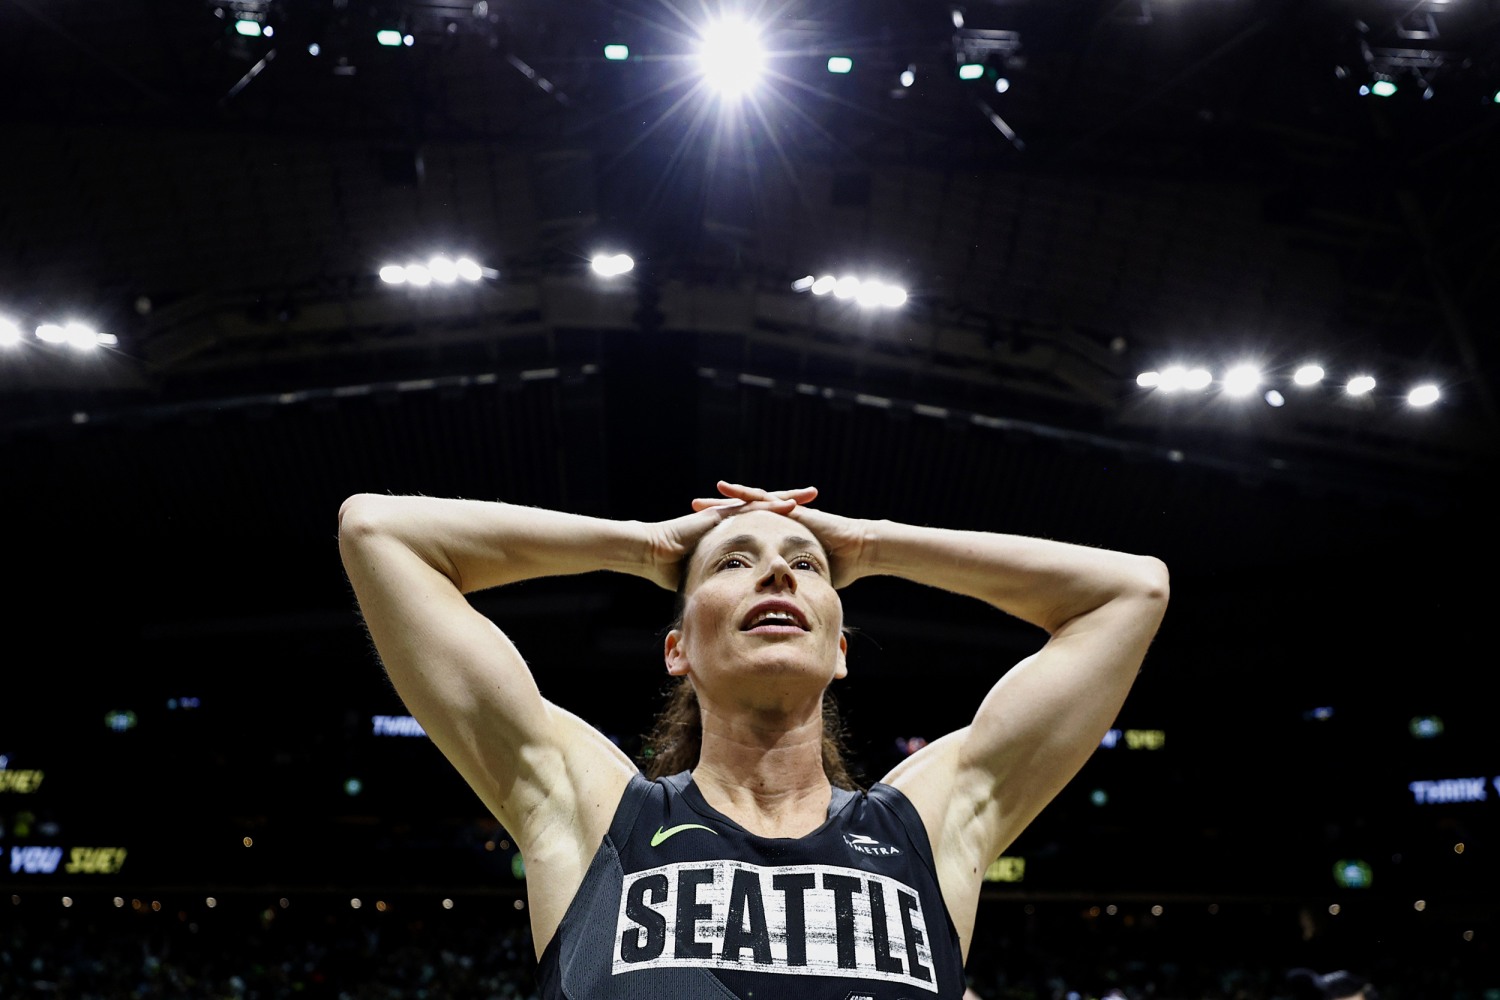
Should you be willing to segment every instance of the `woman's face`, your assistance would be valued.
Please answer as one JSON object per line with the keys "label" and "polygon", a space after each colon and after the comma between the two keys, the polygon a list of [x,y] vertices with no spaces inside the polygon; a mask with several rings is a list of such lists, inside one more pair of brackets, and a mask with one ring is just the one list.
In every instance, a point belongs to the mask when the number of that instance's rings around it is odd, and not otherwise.
{"label": "woman's face", "polygon": [[725,519],[701,539],[688,570],[682,624],[666,638],[666,659],[670,674],[691,676],[700,696],[736,695],[761,703],[785,704],[787,699],[819,695],[830,681],[846,673],[842,602],[831,584],[827,555],[803,524],[771,511],[753,511]]}

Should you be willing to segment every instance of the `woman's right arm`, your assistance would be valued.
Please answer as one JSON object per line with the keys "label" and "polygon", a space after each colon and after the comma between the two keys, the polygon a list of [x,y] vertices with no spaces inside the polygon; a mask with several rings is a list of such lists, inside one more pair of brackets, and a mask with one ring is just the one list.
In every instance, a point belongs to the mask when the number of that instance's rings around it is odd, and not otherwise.
{"label": "woman's right arm", "polygon": [[592,817],[609,816],[635,765],[597,730],[542,697],[525,660],[495,624],[471,606],[465,595],[532,578],[610,571],[639,576],[669,590],[675,590],[685,557],[704,533],[728,516],[754,509],[790,510],[812,491],[794,490],[754,503],[731,502],[661,522],[618,521],[498,502],[360,493],[345,501],[339,514],[339,544],[344,566],[379,658],[404,704],[506,829],[524,847],[535,830],[567,824],[591,838]]}
{"label": "woman's right arm", "polygon": [[582,821],[572,791],[587,792],[590,785],[624,784],[634,766],[604,736],[542,698],[527,663],[496,625],[470,605],[467,594],[532,578],[610,570],[653,578],[660,571],[652,557],[651,526],[495,502],[413,496],[362,494],[347,499],[339,512],[339,544],[343,563],[377,654],[397,693],[437,746],[509,832],[523,847],[537,824]]}

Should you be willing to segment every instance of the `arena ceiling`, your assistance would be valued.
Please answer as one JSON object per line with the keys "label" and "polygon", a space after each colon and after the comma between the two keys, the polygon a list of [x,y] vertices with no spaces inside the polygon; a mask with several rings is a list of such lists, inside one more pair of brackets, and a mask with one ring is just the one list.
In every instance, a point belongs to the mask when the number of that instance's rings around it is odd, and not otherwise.
{"label": "arena ceiling", "polygon": [[[14,558],[28,586],[21,627],[49,651],[18,684],[50,697],[72,669],[103,707],[141,680],[127,664],[152,663],[159,693],[200,684],[277,714],[318,669],[382,704],[336,560],[335,515],[343,497],[364,490],[494,497],[618,517],[662,518],[723,479],[820,487],[828,507],[864,516],[1043,534],[1164,555],[1179,594],[1143,704],[1204,724],[1255,725],[1254,705],[1290,712],[1331,692],[1465,708],[1466,618],[1477,601],[1455,574],[1494,543],[1482,486],[1495,461],[1500,9],[1493,0],[1155,0],[963,3],[888,2],[764,5],[770,85],[730,114],[698,89],[690,42],[707,9],[638,0],[608,3],[213,0],[180,4],[13,0],[0,13],[6,196],[0,204],[0,309],[28,333],[19,350],[0,352],[0,423]],[[592,681],[653,651],[668,605],[592,578],[479,599],[538,648],[566,634],[572,662]],[[896,678],[938,627],[956,671],[981,650],[1025,651],[1031,634],[874,580],[859,623],[882,681]],[[1143,391],[1135,374],[1182,358],[1219,370],[1242,357],[1265,364],[1286,405]],[[909,289],[903,309],[877,313],[792,289],[800,276],[848,270],[885,277]],[[418,290],[382,284],[378,267],[439,252],[469,253],[489,270],[477,284]],[[117,346],[88,357],[29,337],[32,326],[70,318],[116,335]],[[634,255],[636,270],[607,284],[588,272],[587,257],[606,244]],[[1306,357],[1323,361],[1330,384],[1300,393],[1285,378]],[[1369,686],[1371,672],[1424,664],[1411,692]],[[1440,404],[1413,412],[1401,396],[1419,378],[1442,386]],[[1378,391],[1352,400],[1332,384],[1368,369]],[[957,79],[960,54],[986,62],[978,81]],[[1358,92],[1384,76],[1398,88],[1388,99]],[[243,17],[275,32],[252,39],[233,27]],[[604,60],[606,43],[629,44],[631,59]],[[847,76],[825,70],[831,54],[854,60]],[[411,44],[379,46],[384,27]]]}

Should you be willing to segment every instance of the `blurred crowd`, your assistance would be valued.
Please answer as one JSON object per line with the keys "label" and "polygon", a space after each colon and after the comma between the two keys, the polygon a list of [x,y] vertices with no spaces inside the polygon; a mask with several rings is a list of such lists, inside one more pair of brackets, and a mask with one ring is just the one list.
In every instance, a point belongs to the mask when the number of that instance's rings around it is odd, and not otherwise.
{"label": "blurred crowd", "polygon": [[[536,996],[532,945],[525,914],[509,899],[482,906],[462,901],[450,911],[429,903],[350,909],[347,900],[314,900],[260,908],[241,901],[208,911],[81,902],[70,908],[30,899],[8,906],[0,899],[0,998],[7,1000],[274,1000],[533,1000]],[[1019,918],[982,923],[968,962],[971,996],[984,1000],[1329,1000],[1500,1000],[1500,976],[1489,981],[1436,961],[1418,962],[1399,948],[1373,948],[1363,954],[1367,967],[1348,972],[1337,963],[1342,955],[1286,948],[1277,929],[1261,935],[1237,929],[1212,939],[1144,930],[1071,932]],[[1369,983],[1366,993],[1338,993],[1339,983]],[[1324,975],[1297,977],[1298,966]]]}

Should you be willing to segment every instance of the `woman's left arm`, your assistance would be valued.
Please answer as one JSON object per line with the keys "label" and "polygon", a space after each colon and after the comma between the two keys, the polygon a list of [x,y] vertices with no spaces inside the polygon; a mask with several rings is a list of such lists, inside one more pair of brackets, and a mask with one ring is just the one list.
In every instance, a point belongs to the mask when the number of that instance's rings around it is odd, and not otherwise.
{"label": "woman's left arm", "polygon": [[[885,779],[912,800],[928,829],[948,906],[967,945],[983,871],[1082,768],[1118,715],[1164,616],[1169,590],[1168,570],[1159,559],[1041,538],[846,518],[810,507],[803,501],[787,515],[807,525],[828,550],[837,587],[867,576],[893,576],[975,598],[1047,632],[1042,649],[1002,672],[967,726],[932,743],[897,766]],[[745,500],[760,499],[753,490],[732,496]]]}

